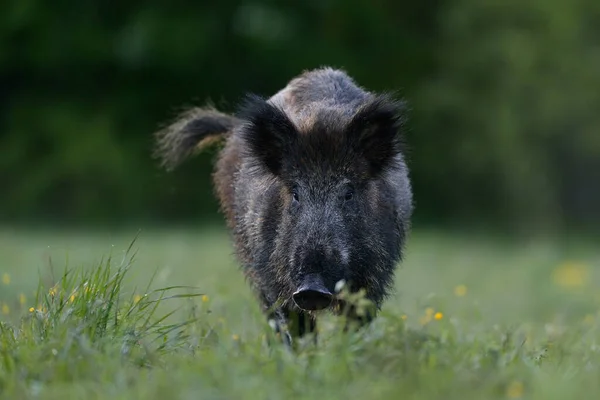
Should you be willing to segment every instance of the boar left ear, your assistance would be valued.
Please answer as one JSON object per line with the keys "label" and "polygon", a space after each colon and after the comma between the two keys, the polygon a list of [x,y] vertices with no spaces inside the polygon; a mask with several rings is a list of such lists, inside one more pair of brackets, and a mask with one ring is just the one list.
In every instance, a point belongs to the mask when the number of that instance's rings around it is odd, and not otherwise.
{"label": "boar left ear", "polygon": [[393,165],[394,158],[403,151],[402,134],[401,130],[403,123],[404,102],[393,100],[391,96],[386,94],[376,96],[356,113],[349,124],[347,131],[348,137],[356,152],[364,157],[368,165],[368,169],[371,176],[376,176],[389,167]]}
{"label": "boar left ear", "polygon": [[281,174],[285,157],[288,157],[297,138],[297,132],[293,123],[281,109],[269,103],[259,96],[253,95],[248,95],[236,114],[246,125],[241,131],[241,138],[245,143],[250,156],[255,157],[275,175]]}

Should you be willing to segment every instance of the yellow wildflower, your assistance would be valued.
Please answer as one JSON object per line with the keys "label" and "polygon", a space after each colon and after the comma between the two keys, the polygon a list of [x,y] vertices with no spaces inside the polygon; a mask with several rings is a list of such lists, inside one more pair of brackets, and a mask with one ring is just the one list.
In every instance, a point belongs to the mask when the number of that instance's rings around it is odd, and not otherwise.
{"label": "yellow wildflower", "polygon": [[507,388],[507,392],[506,393],[508,398],[518,398],[522,397],[524,391],[524,387],[522,383],[518,381],[512,381]]}
{"label": "yellow wildflower", "polygon": [[571,262],[566,262],[555,269],[552,275],[552,279],[556,285],[566,288],[575,288],[584,286],[588,283],[589,273],[587,265],[581,263]]}
{"label": "yellow wildflower", "polygon": [[401,318],[402,320],[406,320],[407,318],[407,314],[406,316],[405,314],[401,316]]}
{"label": "yellow wildflower", "polygon": [[462,297],[466,295],[467,293],[467,287],[464,285],[459,285],[454,288],[454,294],[458,297]]}
{"label": "yellow wildflower", "polygon": [[70,303],[73,303],[75,299],[76,295],[76,293],[73,293],[70,297],[69,299]]}
{"label": "yellow wildflower", "polygon": [[135,295],[133,301],[134,299],[134,303],[136,304],[140,301],[142,297],[139,295]]}
{"label": "yellow wildflower", "polygon": [[203,295],[201,298],[202,302],[205,303],[209,301],[209,297],[207,295]]}
{"label": "yellow wildflower", "polygon": [[233,333],[232,338],[234,341],[238,341],[239,339],[239,335],[235,334],[234,335]]}
{"label": "yellow wildflower", "polygon": [[437,320],[441,320],[443,317],[443,313],[439,312],[436,312],[434,316],[434,319]]}
{"label": "yellow wildflower", "polygon": [[35,311],[34,307],[30,307],[29,310],[30,313],[33,313]]}
{"label": "yellow wildflower", "polygon": [[10,275],[8,273],[4,273],[2,276],[2,280],[3,284],[8,285],[10,284],[11,280]]}
{"label": "yellow wildflower", "polygon": [[10,313],[10,309],[8,305],[9,304],[3,303],[1,308],[2,312],[4,315],[8,315]]}

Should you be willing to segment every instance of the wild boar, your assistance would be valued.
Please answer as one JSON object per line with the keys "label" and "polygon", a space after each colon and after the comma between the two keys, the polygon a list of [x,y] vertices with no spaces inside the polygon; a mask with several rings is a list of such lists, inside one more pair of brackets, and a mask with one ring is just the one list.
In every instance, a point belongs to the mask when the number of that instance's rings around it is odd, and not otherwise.
{"label": "wild boar", "polygon": [[189,156],[215,142],[225,142],[218,154],[213,179],[216,195],[230,231],[238,259],[265,312],[278,330],[287,327],[284,333],[287,342],[315,329],[317,311],[328,309],[338,313],[341,305],[336,299],[336,284],[343,280],[351,291],[363,290],[377,312],[392,288],[396,266],[401,261],[413,210],[412,192],[405,155],[404,136],[405,103],[385,93],[372,93],[360,87],[344,71],[327,67],[304,72],[290,81],[286,87],[268,99],[253,95],[247,96],[233,116],[211,108],[192,108],[181,115],[170,125],[156,133],[156,153],[166,170],[172,170]]}

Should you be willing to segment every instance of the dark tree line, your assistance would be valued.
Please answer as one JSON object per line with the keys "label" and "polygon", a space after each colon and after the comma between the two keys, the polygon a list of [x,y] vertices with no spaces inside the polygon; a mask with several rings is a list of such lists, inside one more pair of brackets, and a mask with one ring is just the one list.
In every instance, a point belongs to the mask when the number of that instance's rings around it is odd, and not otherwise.
{"label": "dark tree line", "polygon": [[2,221],[112,223],[142,219],[195,222],[214,217],[217,210],[210,185],[211,154],[201,155],[173,174],[162,173],[151,158],[152,133],[184,107],[209,101],[230,112],[247,90],[269,96],[302,70],[326,64],[345,68],[361,85],[374,90],[395,90],[411,103],[408,137],[418,219],[429,222],[470,221],[498,224],[508,222],[536,228],[553,228],[600,221],[600,67],[600,3],[591,0],[485,1],[470,0],[417,2],[340,0],[187,2],[183,0],[114,2],[106,1],[54,2],[6,0],[0,8],[0,205]]}

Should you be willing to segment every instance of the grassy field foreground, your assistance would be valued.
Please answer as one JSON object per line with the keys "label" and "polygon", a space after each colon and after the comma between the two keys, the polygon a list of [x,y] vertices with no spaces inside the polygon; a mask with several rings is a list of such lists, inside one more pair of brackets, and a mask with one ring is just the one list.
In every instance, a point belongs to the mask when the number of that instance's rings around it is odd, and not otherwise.
{"label": "grassy field foreground", "polygon": [[4,229],[0,235],[0,398],[175,399],[286,399],[290,398],[473,399],[597,399],[600,395],[600,247],[539,241],[513,242],[430,232],[413,232],[403,266],[397,272],[397,290],[373,325],[357,333],[341,334],[338,319],[323,317],[319,344],[303,343],[294,355],[278,345],[266,346],[271,333],[234,260],[226,233],[219,228],[201,231],[165,230],[142,231],[128,253],[136,232],[107,233],[32,231]]}

